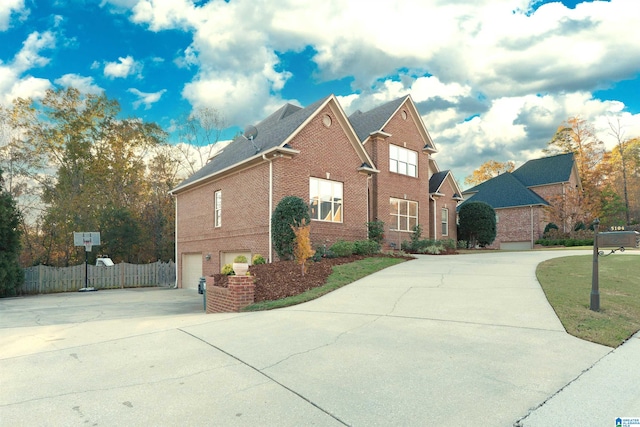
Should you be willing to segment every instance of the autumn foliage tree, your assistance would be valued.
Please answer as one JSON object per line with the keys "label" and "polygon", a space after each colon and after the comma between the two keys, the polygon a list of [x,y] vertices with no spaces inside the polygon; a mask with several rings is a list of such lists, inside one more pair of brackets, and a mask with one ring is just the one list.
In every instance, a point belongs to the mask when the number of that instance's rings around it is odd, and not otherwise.
{"label": "autumn foliage tree", "polygon": [[[121,118],[119,103],[103,95],[85,94],[72,88],[48,90],[42,100],[18,99],[10,106],[0,110],[0,151],[10,153],[11,189],[17,197],[19,207],[24,208],[25,203],[37,199],[38,210],[32,210],[23,215],[23,239],[25,251],[29,256],[21,258],[24,265],[41,263],[49,265],[64,266],[78,262],[84,255],[73,246],[73,231],[92,231],[125,233],[121,230],[108,230],[100,228],[106,224],[101,216],[105,212],[127,212],[140,230],[140,237],[150,241],[161,233],[166,241],[173,242],[173,200],[167,192],[177,181],[172,169],[163,165],[178,164],[161,150],[167,135],[158,125],[135,118]],[[164,244],[144,245],[131,244],[127,247],[117,245],[130,261],[146,262],[175,256]],[[36,189],[29,194],[18,185],[29,182],[28,189]]]}
{"label": "autumn foliage tree", "polygon": [[511,172],[515,169],[515,164],[513,161],[501,162],[490,160],[481,165],[479,168],[473,171],[472,175],[466,177],[464,183],[468,185],[477,185],[506,172]]}
{"label": "autumn foliage tree", "polygon": [[573,153],[576,164],[582,184],[583,192],[579,201],[579,206],[585,219],[588,220],[597,216],[599,211],[599,192],[604,182],[596,171],[604,152],[604,143],[597,137],[595,129],[591,124],[579,117],[572,117],[559,126],[544,152],[549,155],[555,155],[569,153]]}
{"label": "autumn foliage tree", "polygon": [[301,225],[296,227],[292,225],[291,228],[295,235],[294,256],[295,260],[301,267],[301,273],[304,277],[306,270],[306,261],[314,255],[315,253],[311,246],[310,233],[310,223],[303,219]]}

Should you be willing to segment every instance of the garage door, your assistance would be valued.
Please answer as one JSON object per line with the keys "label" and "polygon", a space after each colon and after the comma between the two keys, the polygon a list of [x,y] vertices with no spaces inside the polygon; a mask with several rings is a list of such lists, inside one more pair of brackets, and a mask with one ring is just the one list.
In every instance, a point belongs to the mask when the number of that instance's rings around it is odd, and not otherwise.
{"label": "garage door", "polygon": [[196,253],[192,254],[182,254],[182,288],[197,289],[199,280],[203,273],[202,268],[202,253]]}
{"label": "garage door", "polygon": [[503,250],[528,250],[532,249],[530,240],[525,242],[502,242],[500,245],[500,249]]}

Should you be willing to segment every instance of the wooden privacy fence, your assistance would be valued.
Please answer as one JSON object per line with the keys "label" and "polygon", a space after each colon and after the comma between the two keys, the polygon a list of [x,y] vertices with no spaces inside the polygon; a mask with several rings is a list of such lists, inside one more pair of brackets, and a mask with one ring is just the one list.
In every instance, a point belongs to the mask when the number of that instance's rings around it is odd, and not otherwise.
{"label": "wooden privacy fence", "polygon": [[[157,286],[171,286],[175,284],[176,276],[175,262],[163,263],[159,261],[151,264],[135,264],[121,263],[110,267],[88,265],[88,281],[87,286],[99,289],[114,289],[128,287]],[[51,267],[41,265],[24,269],[25,273],[25,281],[18,294],[40,294],[75,291],[85,287],[85,264],[75,266],[69,267]]]}

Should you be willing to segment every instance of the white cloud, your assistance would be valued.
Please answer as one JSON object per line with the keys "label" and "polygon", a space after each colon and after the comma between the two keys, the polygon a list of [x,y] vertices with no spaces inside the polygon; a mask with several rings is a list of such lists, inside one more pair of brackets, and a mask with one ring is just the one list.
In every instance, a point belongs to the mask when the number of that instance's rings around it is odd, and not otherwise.
{"label": "white cloud", "polygon": [[557,126],[568,117],[578,115],[599,125],[614,113],[624,118],[631,132],[640,133],[640,116],[623,112],[621,103],[593,99],[592,93],[614,82],[637,76],[640,72],[640,12],[636,0],[586,1],[571,9],[558,2],[545,4],[532,11],[533,0],[408,0],[401,2],[374,0],[366,2],[284,0],[277,2],[257,0],[212,1],[199,6],[188,0],[110,0],[110,5],[131,7],[131,20],[155,31],[175,29],[193,34],[193,41],[174,62],[179,66],[197,70],[193,80],[185,85],[182,94],[194,107],[211,106],[224,111],[231,125],[243,125],[261,119],[284,101],[279,93],[293,75],[279,62],[277,52],[299,52],[309,46],[316,52],[317,75],[307,76],[320,81],[353,77],[353,94],[338,97],[346,110],[367,109],[410,92],[441,152],[439,164],[468,172],[493,156],[498,160],[522,161],[539,154]]}
{"label": "white cloud", "polygon": [[142,64],[134,60],[132,56],[128,55],[127,57],[119,57],[118,61],[110,62],[105,63],[104,72],[105,76],[112,79],[117,78],[125,78],[131,75],[139,73],[142,69]]}
{"label": "white cloud", "polygon": [[4,31],[8,30],[11,25],[11,21],[12,15],[17,15],[21,18],[18,19],[24,19],[29,13],[28,9],[25,8],[24,0],[3,0],[3,3],[0,7],[0,31]]}
{"label": "white cloud", "polygon": [[54,81],[54,83],[60,86],[68,87],[72,87],[78,90],[83,93],[99,95],[105,90],[99,86],[94,82],[93,77],[81,76],[77,74],[70,73],[62,76]]}
{"label": "white cloud", "polygon": [[41,67],[49,63],[49,58],[44,57],[39,54],[40,50],[55,48],[55,39],[54,34],[48,31],[43,33],[35,32],[31,33],[23,43],[23,47],[14,58],[13,63],[14,69],[20,73],[35,67]]}
{"label": "white cloud", "polygon": [[0,104],[7,105],[14,99],[18,97],[27,98],[41,98],[47,89],[52,85],[47,79],[37,78],[29,75],[25,75],[29,70],[46,65],[49,61],[49,59],[40,55],[40,51],[55,47],[55,38],[53,34],[49,32],[40,33],[38,32],[33,32],[25,40],[21,49],[10,62],[4,63],[0,62]]}
{"label": "white cloud", "polygon": [[158,102],[163,94],[167,91],[163,89],[157,92],[151,93],[146,93],[139,90],[135,88],[129,88],[127,91],[137,96],[139,98],[133,102],[133,106],[136,110],[140,106],[144,104],[145,109],[150,109],[154,103]]}

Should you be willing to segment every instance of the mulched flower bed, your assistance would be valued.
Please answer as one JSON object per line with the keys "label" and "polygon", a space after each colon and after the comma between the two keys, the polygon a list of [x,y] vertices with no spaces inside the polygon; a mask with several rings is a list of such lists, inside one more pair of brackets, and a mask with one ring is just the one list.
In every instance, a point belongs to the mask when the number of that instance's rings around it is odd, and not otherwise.
{"label": "mulched flower bed", "polygon": [[[272,301],[300,294],[310,289],[324,285],[332,271],[333,266],[354,262],[365,258],[365,256],[353,255],[348,257],[330,258],[323,258],[318,262],[308,261],[306,273],[302,277],[300,265],[293,261],[280,261],[269,264],[251,265],[248,270],[255,278],[255,302]],[[214,274],[216,286],[228,287],[228,276],[220,274]]]}
{"label": "mulched flower bed", "polygon": [[[300,265],[293,261],[280,261],[269,264],[251,265],[249,271],[255,278],[255,302],[270,301],[300,294],[312,288],[324,285],[332,271],[333,266],[352,262],[365,258],[364,256],[354,255],[348,257],[332,258],[322,258],[319,262],[308,261],[306,273],[302,277]],[[228,276],[220,274],[214,274],[215,286],[228,287]]]}

